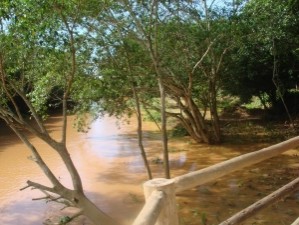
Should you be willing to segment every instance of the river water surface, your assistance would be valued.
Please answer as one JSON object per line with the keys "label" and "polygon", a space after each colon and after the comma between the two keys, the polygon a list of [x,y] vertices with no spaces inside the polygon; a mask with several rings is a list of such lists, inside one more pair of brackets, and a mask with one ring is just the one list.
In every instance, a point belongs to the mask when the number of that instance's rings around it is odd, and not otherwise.
{"label": "river water surface", "polygon": [[[142,184],[147,179],[138,148],[134,122],[118,126],[114,118],[104,118],[94,122],[88,133],[79,133],[69,125],[68,132],[68,148],[82,178],[87,195],[104,211],[117,220],[130,224],[136,216],[143,205]],[[298,175],[298,159],[296,150],[291,150],[285,154],[261,164],[257,167],[251,167],[218,180],[210,184],[204,185],[179,194],[178,205],[181,218],[181,224],[208,225],[217,224],[229,216],[268,194],[285,184]],[[1,125],[0,134],[0,225],[40,225],[44,222],[55,221],[65,213],[59,211],[62,206],[44,201],[34,201],[30,199],[42,197],[41,193],[35,190],[26,189],[20,192],[20,188],[25,187],[27,179],[44,184],[49,184],[34,162],[28,159],[30,152],[7,128]],[[170,158],[173,177],[174,176],[200,169],[218,162],[264,147],[267,143],[234,146],[230,145],[216,146],[198,145],[185,138],[170,141]],[[299,193],[295,193],[263,211],[245,224],[289,224],[299,216]],[[158,136],[153,125],[148,122],[145,126],[145,145],[155,177],[163,177],[163,172],[161,161],[162,154]],[[32,141],[41,152],[49,166],[66,186],[70,186],[70,179],[59,159],[46,144],[33,137]],[[52,116],[47,123],[53,137],[59,138],[61,117]],[[79,218],[74,224],[92,224],[85,218]],[[73,118],[69,118],[71,124]]]}
{"label": "river water surface", "polygon": [[[141,184],[146,178],[138,150],[135,137],[130,135],[124,136],[124,134],[134,133],[134,129],[133,125],[127,125],[121,129],[117,126],[114,119],[107,118],[96,121],[92,125],[90,131],[86,134],[77,132],[69,125],[68,132],[68,147],[82,178],[85,190],[95,203],[100,206],[103,210],[117,219],[128,220],[135,215],[136,210],[140,208],[142,199],[141,195]],[[40,170],[34,162],[28,159],[30,152],[11,132],[2,125],[0,141],[0,225],[39,225],[56,211],[60,209],[57,204],[47,204],[43,201],[31,201],[32,198],[42,197],[41,192],[28,189],[21,191],[19,189],[25,186],[27,179],[44,184],[48,184]],[[41,152],[49,166],[66,186],[70,186],[70,179],[66,174],[66,170],[59,159],[46,144],[35,138],[30,139]],[[60,117],[52,117],[47,124],[52,136],[59,138],[60,132]]]}

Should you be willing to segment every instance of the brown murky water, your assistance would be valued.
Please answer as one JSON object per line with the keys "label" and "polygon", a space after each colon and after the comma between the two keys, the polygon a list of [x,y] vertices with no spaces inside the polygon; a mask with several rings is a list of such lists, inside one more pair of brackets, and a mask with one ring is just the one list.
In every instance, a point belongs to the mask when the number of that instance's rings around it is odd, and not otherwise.
{"label": "brown murky water", "polygon": [[[128,224],[133,220],[143,205],[142,189],[141,184],[147,179],[137,144],[134,123],[122,125],[120,129],[115,123],[115,119],[105,118],[92,124],[90,131],[86,134],[78,133],[70,126],[68,130],[69,134],[68,145],[69,149],[82,178],[87,195],[102,209],[111,216]],[[178,199],[182,225],[208,225],[217,224],[231,215],[282,186],[298,175],[298,169],[299,163],[296,150],[292,150],[281,156],[260,164],[256,167],[251,167],[218,180],[212,183],[179,194]],[[40,197],[40,192],[27,189],[20,191],[18,190],[24,186],[27,179],[47,184],[47,181],[33,162],[27,159],[30,154],[26,147],[6,128],[1,127],[0,132],[0,225],[40,225],[49,218],[53,221],[59,217],[57,213],[62,206],[42,201],[31,201],[31,198]],[[200,169],[218,162],[264,147],[267,144],[209,146],[194,144],[187,137],[170,141],[170,157],[173,176]],[[260,213],[245,224],[272,224],[276,225],[289,224],[299,216],[299,192],[297,192]],[[160,161],[162,155],[160,151],[159,136],[151,132],[146,132],[145,136],[146,140],[146,147],[155,177],[163,177],[163,170]],[[65,185],[69,185],[70,181],[65,169],[61,164],[59,159],[44,143],[32,137],[33,142],[41,151],[52,169]],[[52,117],[49,121],[52,136],[59,137],[60,117]],[[91,224],[84,217],[71,224]],[[151,131],[155,128],[149,123],[145,126],[147,131]]]}

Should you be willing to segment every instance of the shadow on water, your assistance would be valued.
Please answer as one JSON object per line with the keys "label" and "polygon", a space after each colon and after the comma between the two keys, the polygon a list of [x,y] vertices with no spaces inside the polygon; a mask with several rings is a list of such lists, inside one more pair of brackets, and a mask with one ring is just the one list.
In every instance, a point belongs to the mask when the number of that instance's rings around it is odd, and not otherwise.
{"label": "shadow on water", "polygon": [[[13,145],[19,143],[21,144],[22,142],[17,136],[9,127],[3,120],[0,120],[0,146],[1,144],[0,152],[3,151],[4,151],[6,145],[7,146]],[[61,122],[61,116],[51,116],[53,117],[49,117],[46,122],[46,128],[50,135],[52,133],[59,132],[61,129],[61,125],[58,123]],[[27,132],[25,132],[25,133],[28,138],[29,139],[33,138],[33,135]]]}
{"label": "shadow on water", "polygon": [[[17,207],[14,207],[10,205],[1,205],[0,208],[0,216],[1,214],[0,220],[0,224],[13,224],[32,225],[40,225],[41,223],[41,218],[38,216],[40,215],[32,216],[34,215],[28,216],[26,213],[25,214],[23,208],[21,211],[18,207],[26,207],[26,210],[35,210],[35,207],[32,209],[21,202],[17,202],[16,205]],[[10,212],[8,213],[6,213],[7,208]]]}
{"label": "shadow on water", "polygon": [[9,128],[8,127],[4,121],[0,120],[0,143],[1,147],[0,148],[0,152],[4,151],[4,147],[8,145],[15,144],[17,142],[21,143],[22,142],[18,140],[16,134]]}
{"label": "shadow on water", "polygon": [[[22,199],[0,205],[0,224],[27,225],[58,224],[60,219],[65,216],[72,216],[77,210],[73,208],[68,208],[61,210],[64,206],[59,204],[42,200],[32,202],[30,199]],[[131,224],[131,223],[137,215],[143,205],[142,197],[132,192],[125,195],[119,192],[113,192],[109,193],[109,196],[93,192],[87,191],[86,194],[89,198],[107,214],[116,220],[125,224]],[[80,225],[78,224],[91,225],[93,224],[84,216],[80,216],[70,223],[69,224]],[[107,206],[106,201],[108,201],[114,208]]]}
{"label": "shadow on water", "polygon": [[[143,206],[144,202],[143,196],[141,192],[136,190],[128,188],[124,184],[123,189],[119,188],[112,188],[112,191],[109,192],[109,198],[105,193],[105,192],[101,194],[93,192],[88,192],[87,194],[94,203],[98,206],[106,213],[110,216],[117,221],[121,222],[122,224],[131,225],[134,220]],[[107,200],[110,203],[107,206]]]}

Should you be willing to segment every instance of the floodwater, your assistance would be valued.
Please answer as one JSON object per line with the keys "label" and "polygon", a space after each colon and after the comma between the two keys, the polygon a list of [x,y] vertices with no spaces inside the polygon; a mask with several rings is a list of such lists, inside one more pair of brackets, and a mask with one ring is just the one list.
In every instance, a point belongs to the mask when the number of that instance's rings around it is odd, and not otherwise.
{"label": "floodwater", "polygon": [[[68,129],[68,148],[82,178],[87,195],[104,211],[117,220],[129,224],[133,221],[143,205],[142,183],[147,179],[138,147],[134,123],[117,125],[114,118],[104,118],[94,122],[88,133],[79,133],[70,125]],[[200,186],[189,191],[183,192],[178,195],[178,206],[182,225],[208,225],[217,224],[257,200],[263,197],[297,177],[299,164],[296,150],[291,150],[281,156],[234,173],[209,184]],[[43,196],[39,191],[27,189],[20,191],[22,187],[26,186],[26,181],[30,180],[44,184],[49,184],[35,163],[28,159],[30,152],[9,130],[1,125],[0,132],[0,225],[40,225],[44,223],[57,222],[61,216],[68,212],[60,211],[62,206],[52,203],[47,203],[43,200],[35,201],[30,200]],[[197,170],[224,160],[267,146],[267,143],[239,145],[208,146],[195,144],[187,138],[170,140],[170,160],[172,177],[178,175]],[[299,191],[264,210],[244,224],[269,224],[280,225],[292,223],[299,215]],[[151,123],[145,123],[145,145],[155,177],[163,177],[162,158],[159,136]],[[59,159],[46,144],[32,136],[32,141],[42,154],[49,166],[66,186],[70,186],[70,179],[67,175],[66,170]],[[59,138],[60,132],[60,117],[52,116],[48,122],[48,127],[53,137]],[[79,218],[70,224],[76,225],[91,224],[86,218]],[[70,117],[70,123],[74,119]]]}

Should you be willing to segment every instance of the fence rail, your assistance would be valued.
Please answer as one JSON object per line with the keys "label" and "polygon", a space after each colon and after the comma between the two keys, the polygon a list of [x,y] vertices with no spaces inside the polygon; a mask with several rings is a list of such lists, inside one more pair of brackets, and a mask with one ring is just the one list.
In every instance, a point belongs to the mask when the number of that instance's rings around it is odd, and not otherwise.
{"label": "fence rail", "polygon": [[[260,150],[242,155],[206,168],[170,179],[158,178],[145,182],[143,186],[146,202],[143,208],[133,224],[134,225],[178,225],[179,223],[176,205],[175,194],[215,180],[221,177],[243,168],[263,161],[271,158],[291,149],[295,148],[299,146],[299,136]],[[273,203],[280,198],[298,189],[299,187],[299,177],[283,187],[238,213],[229,219],[221,223],[220,225],[228,225],[237,224],[242,221],[253,215],[261,209]],[[291,224],[292,225],[299,225],[299,218]]]}
{"label": "fence rail", "polygon": [[165,196],[163,191],[158,191],[156,190],[151,193],[151,195],[146,199],[146,203],[136,219],[135,220],[133,224],[134,225],[150,225],[155,224],[162,209],[163,203],[163,199]]}
{"label": "fence rail", "polygon": [[291,224],[292,225],[298,225],[299,223],[299,217]]}
{"label": "fence rail", "polygon": [[256,202],[250,206],[242,210],[228,219],[218,225],[235,225],[239,224],[250,217],[255,214],[262,209],[276,202],[283,197],[291,193],[299,188],[299,177],[291,182],[279,189],[267,196]]}

